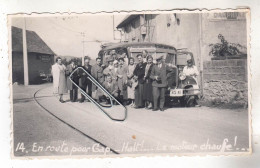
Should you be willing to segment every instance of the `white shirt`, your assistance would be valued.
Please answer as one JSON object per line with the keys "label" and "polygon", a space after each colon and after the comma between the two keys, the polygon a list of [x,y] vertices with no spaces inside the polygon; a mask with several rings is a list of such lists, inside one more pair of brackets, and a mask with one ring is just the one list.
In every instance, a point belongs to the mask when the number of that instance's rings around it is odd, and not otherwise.
{"label": "white shirt", "polygon": [[128,65],[128,58],[126,56],[124,59],[125,64]]}
{"label": "white shirt", "polygon": [[118,70],[119,69],[114,67],[115,72],[117,73]]}
{"label": "white shirt", "polygon": [[187,76],[198,76],[199,74],[197,67],[193,65],[192,67],[185,66],[183,70],[183,74]]}

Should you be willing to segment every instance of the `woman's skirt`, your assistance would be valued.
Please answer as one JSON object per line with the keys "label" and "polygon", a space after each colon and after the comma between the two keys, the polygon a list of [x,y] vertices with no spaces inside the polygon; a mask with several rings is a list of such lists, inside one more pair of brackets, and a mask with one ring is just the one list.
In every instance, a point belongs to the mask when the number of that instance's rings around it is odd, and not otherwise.
{"label": "woman's skirt", "polygon": [[147,101],[153,102],[153,96],[152,89],[153,91],[152,83],[150,82],[145,82],[144,85],[143,98],[146,102]]}
{"label": "woman's skirt", "polygon": [[135,91],[135,88],[133,87],[128,86],[127,89],[128,99],[135,99],[135,93],[134,95]]}
{"label": "woman's skirt", "polygon": [[66,79],[65,74],[62,74],[61,72],[59,79],[58,94],[64,94],[68,92],[67,86],[67,82]]}
{"label": "woman's skirt", "polygon": [[135,83],[134,79],[128,79],[127,84],[127,93],[128,99],[135,99],[135,87],[134,83]]}
{"label": "woman's skirt", "polygon": [[140,82],[135,90],[135,106],[139,107],[143,107],[144,106],[143,93],[144,88],[144,84],[140,84]]}

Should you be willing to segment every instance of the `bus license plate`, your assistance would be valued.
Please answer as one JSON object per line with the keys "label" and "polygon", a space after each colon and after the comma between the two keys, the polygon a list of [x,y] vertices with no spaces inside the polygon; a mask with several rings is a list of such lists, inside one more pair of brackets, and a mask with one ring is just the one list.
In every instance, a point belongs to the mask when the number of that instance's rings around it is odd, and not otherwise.
{"label": "bus license plate", "polygon": [[173,97],[178,97],[183,96],[183,89],[171,89],[170,92],[170,96]]}

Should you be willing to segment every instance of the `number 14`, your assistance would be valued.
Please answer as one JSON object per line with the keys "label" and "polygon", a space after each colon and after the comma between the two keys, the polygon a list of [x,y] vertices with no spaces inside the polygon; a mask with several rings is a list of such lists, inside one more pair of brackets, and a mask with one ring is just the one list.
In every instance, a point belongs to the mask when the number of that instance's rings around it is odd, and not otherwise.
{"label": "number 14", "polygon": [[21,143],[19,142],[16,147],[16,150],[15,151],[21,150],[23,153],[25,149],[24,144],[25,143]]}

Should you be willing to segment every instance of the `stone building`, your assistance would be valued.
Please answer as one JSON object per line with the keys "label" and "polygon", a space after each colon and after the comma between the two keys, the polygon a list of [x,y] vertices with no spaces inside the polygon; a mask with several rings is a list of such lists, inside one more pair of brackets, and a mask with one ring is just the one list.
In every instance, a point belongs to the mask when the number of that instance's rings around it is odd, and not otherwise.
{"label": "stone building", "polygon": [[[51,72],[51,66],[54,62],[54,56],[55,54],[41,38],[33,31],[26,30],[27,46],[28,58],[29,84],[34,84],[39,82],[40,78],[40,73],[50,74]],[[11,29],[12,37],[12,78],[13,82],[24,83],[24,76],[23,55],[23,48],[22,29],[16,27],[12,27]]]}
{"label": "stone building", "polygon": [[[211,61],[211,57],[209,53],[211,49],[209,45],[219,43],[218,35],[222,34],[229,43],[238,43],[243,46],[247,47],[247,25],[246,12],[224,12],[220,13],[178,13],[156,14],[136,14],[127,16],[117,27],[117,29],[121,30],[121,42],[153,42],[171,45],[178,49],[186,49],[192,52],[194,56],[195,62],[201,73],[199,77],[204,82],[200,84],[203,92],[206,92],[204,95],[210,96],[207,91],[211,89],[207,82],[204,88],[205,83],[204,76],[204,70],[207,74],[207,80],[214,80],[215,76],[208,73],[208,69],[210,65],[204,68],[203,65],[209,65],[205,62],[219,62],[217,61]],[[241,70],[243,74],[247,72]],[[234,99],[230,98],[229,102]],[[244,64],[241,66],[245,66],[248,64]],[[247,86],[245,89],[247,94]],[[245,59],[244,62],[248,62]],[[225,62],[224,65],[228,65]],[[243,68],[247,70],[247,67]]]}

